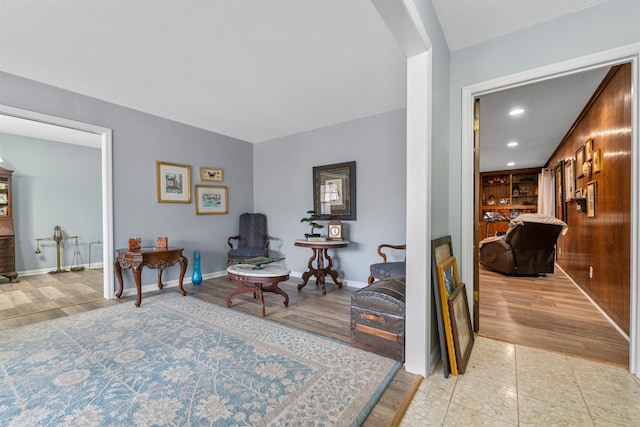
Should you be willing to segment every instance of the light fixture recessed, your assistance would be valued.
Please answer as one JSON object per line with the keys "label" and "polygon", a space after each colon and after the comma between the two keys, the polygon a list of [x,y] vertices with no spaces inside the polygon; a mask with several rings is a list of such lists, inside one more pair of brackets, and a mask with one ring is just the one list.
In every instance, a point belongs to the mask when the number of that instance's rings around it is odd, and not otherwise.
{"label": "light fixture recessed", "polygon": [[510,142],[506,145],[509,147],[514,147],[518,145],[518,142],[514,141]]}
{"label": "light fixture recessed", "polygon": [[510,116],[517,116],[523,114],[525,110],[522,108],[519,107],[512,109],[509,113]]}
{"label": "light fixture recessed", "polygon": [[509,166],[513,166],[516,164],[513,162],[509,162],[508,161],[507,166],[511,167]]}

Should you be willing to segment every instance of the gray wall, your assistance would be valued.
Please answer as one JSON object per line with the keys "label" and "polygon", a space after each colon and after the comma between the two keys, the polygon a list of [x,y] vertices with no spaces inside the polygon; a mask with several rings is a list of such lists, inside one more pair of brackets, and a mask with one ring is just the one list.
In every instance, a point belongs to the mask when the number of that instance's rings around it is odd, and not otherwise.
{"label": "gray wall", "polygon": [[590,8],[455,52],[451,52],[451,74],[450,127],[451,143],[449,159],[450,165],[449,207],[451,233],[453,237],[454,248],[460,248],[461,220],[461,176],[459,172],[461,165],[461,89],[466,86],[587,55],[640,41],[640,3],[636,0],[611,0]]}
{"label": "gray wall", "polygon": [[[82,261],[87,264],[89,242],[102,240],[101,195],[101,153],[100,149],[0,133],[0,152],[5,160],[3,167],[13,170],[13,211],[16,247],[16,268],[18,272],[47,269],[55,270],[57,263],[56,242],[43,240],[40,245],[41,254],[34,253],[37,246],[35,238],[52,237],[54,226],[60,225],[64,236],[79,235],[78,242]],[[74,260],[74,239],[61,241],[61,266],[70,266]],[[102,260],[99,250],[94,252],[91,263]]]}
{"label": "gray wall", "polygon": [[[313,186],[312,167],[317,166],[352,161],[356,161],[357,221],[343,221],[345,238],[352,241],[348,248],[336,250],[330,252],[341,278],[351,281],[366,283],[370,263],[382,261],[375,251],[380,243],[405,243],[406,213],[406,110],[399,110],[256,144],[254,152],[255,210],[267,214],[269,233],[272,237],[272,248],[286,258],[286,266],[294,272],[304,272],[312,250],[294,246],[294,240],[304,238],[304,233],[309,232],[307,225],[300,222],[306,211],[313,208]],[[326,235],[326,228],[320,231]]]}
{"label": "gray wall", "polygon": [[[195,248],[201,249],[203,274],[224,270],[227,249],[226,238],[237,233],[239,214],[253,210],[253,146],[249,143],[81,95],[5,73],[0,73],[0,103],[6,105],[105,127],[113,130],[114,243],[116,247],[125,247],[129,237],[151,238],[155,236],[168,236],[170,246],[184,247],[186,256],[191,257]],[[195,204],[156,203],[156,164],[158,160],[191,166],[192,194],[194,184],[206,184],[199,181],[199,168],[203,166],[223,168],[224,180],[221,184],[229,188],[229,213],[225,215],[195,215]],[[155,283],[157,279],[155,271],[143,270],[143,284]],[[178,267],[166,269],[166,281],[178,278]],[[134,287],[130,273],[125,273],[125,287]]]}
{"label": "gray wall", "polygon": [[[451,143],[449,135],[450,63],[450,53],[434,8],[430,0],[416,0],[415,4],[422,19],[432,44],[432,150],[431,173],[432,180],[431,205],[431,216],[432,238],[438,238],[450,234],[449,227],[449,210],[448,206],[449,194],[449,152]],[[459,251],[459,247],[454,246],[454,252]]]}

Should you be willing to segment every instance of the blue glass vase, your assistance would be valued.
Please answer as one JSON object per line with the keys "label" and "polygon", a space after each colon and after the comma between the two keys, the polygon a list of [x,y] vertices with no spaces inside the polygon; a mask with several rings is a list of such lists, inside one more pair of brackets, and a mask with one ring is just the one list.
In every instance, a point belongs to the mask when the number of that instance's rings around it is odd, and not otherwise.
{"label": "blue glass vase", "polygon": [[192,277],[191,281],[193,285],[200,285],[202,282],[202,277],[200,263],[200,251],[198,250],[194,250],[194,258],[193,256],[194,261]]}

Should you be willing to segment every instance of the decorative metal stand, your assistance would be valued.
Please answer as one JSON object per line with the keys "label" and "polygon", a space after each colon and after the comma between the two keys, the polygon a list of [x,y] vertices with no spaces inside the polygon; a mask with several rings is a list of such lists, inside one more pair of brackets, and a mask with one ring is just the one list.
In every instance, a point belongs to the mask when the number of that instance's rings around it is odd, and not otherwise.
{"label": "decorative metal stand", "polygon": [[57,269],[54,271],[50,271],[49,274],[55,274],[60,273],[69,272],[69,270],[61,270],[61,241],[64,240],[73,238],[75,241],[74,258],[73,258],[71,270],[74,271],[79,271],[85,269],[80,264],[76,265],[73,263],[76,262],[76,255],[81,264],[81,260],[78,244],[78,236],[63,236],[61,228],[57,225],[54,228],[54,232],[53,237],[43,238],[36,238],[37,243],[37,247],[35,251],[36,254],[40,254],[41,252],[39,245],[40,241],[56,241]]}

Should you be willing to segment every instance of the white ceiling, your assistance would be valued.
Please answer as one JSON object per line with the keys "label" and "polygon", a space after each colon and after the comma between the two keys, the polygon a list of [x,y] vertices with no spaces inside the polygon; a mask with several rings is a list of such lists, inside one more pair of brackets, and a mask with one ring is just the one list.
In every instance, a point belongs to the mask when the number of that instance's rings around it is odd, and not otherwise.
{"label": "white ceiling", "polygon": [[[0,0],[0,70],[79,93],[251,142],[258,142],[406,107],[406,60],[370,0],[86,0]],[[595,0],[433,0],[450,49],[454,50],[495,37],[602,2]],[[557,126],[566,132],[575,116],[569,122]],[[530,136],[541,126],[529,127]],[[534,94],[537,98],[546,91],[537,90]],[[483,149],[490,147],[486,137]]]}
{"label": "white ceiling", "polygon": [[[605,76],[609,68],[602,68],[586,72],[545,81],[487,95],[480,97],[480,172],[518,169],[544,166],[548,159],[567,133]],[[517,107],[524,109],[524,114],[517,116],[510,116],[508,112]],[[513,141],[518,142],[516,147],[510,148],[506,144]],[[513,166],[508,166],[507,162],[514,162]]]}
{"label": "white ceiling", "polygon": [[432,0],[435,9],[450,50],[454,51],[462,49],[484,41],[492,39],[596,5],[608,0]]}
{"label": "white ceiling", "polygon": [[154,1],[118,0],[102,1],[48,0],[0,0],[0,70],[251,142],[257,142],[405,107],[405,59],[370,0],[246,0],[238,1],[162,0]]}

